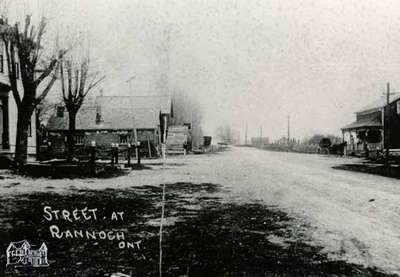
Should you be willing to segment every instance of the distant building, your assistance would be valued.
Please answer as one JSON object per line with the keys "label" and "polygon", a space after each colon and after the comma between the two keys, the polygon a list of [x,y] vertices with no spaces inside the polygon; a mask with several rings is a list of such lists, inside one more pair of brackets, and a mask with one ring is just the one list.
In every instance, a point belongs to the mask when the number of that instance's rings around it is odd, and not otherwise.
{"label": "distant building", "polygon": [[47,253],[48,249],[45,243],[42,243],[41,246],[34,250],[33,247],[28,241],[24,240],[17,242],[11,242],[8,247],[6,251],[7,261],[7,266],[23,267],[27,266],[38,267],[44,266],[48,266]]}
{"label": "distant building", "polygon": [[288,143],[288,139],[286,137],[282,137],[280,138],[274,142],[274,144],[283,145],[287,145]]}
{"label": "distant building", "polygon": [[253,137],[252,136],[251,141],[252,146],[256,146],[257,147],[265,145],[268,145],[269,143],[269,138],[267,137]]}
{"label": "distant building", "polygon": [[166,145],[167,154],[183,154],[185,155],[188,151],[192,150],[191,147],[191,131],[190,127],[192,126],[188,125],[174,126],[169,127],[168,132],[168,136],[167,140]]}
{"label": "distant building", "polygon": [[[147,149],[148,155],[155,156],[159,153],[159,145],[161,141],[161,134],[160,117],[166,118],[167,128],[173,116],[171,99],[167,96],[159,95],[154,96],[100,96],[96,98],[95,103],[83,105],[77,114],[75,143],[78,147],[91,145],[92,141],[95,141],[97,146],[110,146],[113,142],[122,146],[138,141]],[[66,140],[68,129],[68,114],[64,107],[60,106],[57,110],[50,118],[46,126],[49,142],[58,155],[64,155],[66,151]]]}
{"label": "distant building", "polygon": [[400,150],[400,98],[395,98],[387,106],[383,100],[373,103],[357,112],[356,113],[356,121],[341,128],[343,135],[343,140],[347,143],[346,148],[347,154],[364,155],[367,153],[370,155],[375,155],[377,151],[381,151],[387,147],[388,147],[392,150]]}

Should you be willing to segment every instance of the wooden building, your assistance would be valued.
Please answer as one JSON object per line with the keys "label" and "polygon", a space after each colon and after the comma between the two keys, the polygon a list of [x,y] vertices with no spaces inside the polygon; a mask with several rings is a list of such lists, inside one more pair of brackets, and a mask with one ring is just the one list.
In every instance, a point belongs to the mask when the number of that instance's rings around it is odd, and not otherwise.
{"label": "wooden building", "polygon": [[269,138],[267,137],[252,137],[251,140],[251,145],[255,147],[261,147],[265,146],[269,144]]}
{"label": "wooden building", "polygon": [[347,155],[355,155],[366,156],[364,155],[374,156],[388,147],[393,152],[398,152],[400,149],[400,98],[396,98],[390,101],[389,105],[386,105],[383,100],[373,103],[357,112],[356,113],[356,121],[341,128],[343,135],[343,139],[347,144],[345,149]]}
{"label": "wooden building", "polygon": [[[78,146],[90,146],[94,141],[98,147],[109,147],[113,144],[117,144],[121,146],[125,146],[131,143],[139,141],[148,156],[158,156],[160,152],[161,131],[160,122],[160,116],[167,117],[167,128],[172,116],[172,106],[170,98],[166,96],[154,95],[156,96],[100,96],[96,98],[95,103],[87,104],[83,105],[77,114],[75,144]],[[50,118],[46,127],[49,141],[53,150],[59,156],[66,153],[66,140],[68,129],[68,114],[64,107],[58,107],[56,112]]]}

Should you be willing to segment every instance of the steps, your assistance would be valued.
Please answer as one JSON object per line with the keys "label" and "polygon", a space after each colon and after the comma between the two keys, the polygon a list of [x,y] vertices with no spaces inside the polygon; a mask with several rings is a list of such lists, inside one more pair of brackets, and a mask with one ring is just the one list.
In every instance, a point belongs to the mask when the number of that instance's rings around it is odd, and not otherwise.
{"label": "steps", "polygon": [[167,154],[187,155],[186,154],[186,150],[185,146],[188,142],[189,130],[187,126],[170,126],[168,129],[168,134],[166,144],[167,148],[166,150]]}

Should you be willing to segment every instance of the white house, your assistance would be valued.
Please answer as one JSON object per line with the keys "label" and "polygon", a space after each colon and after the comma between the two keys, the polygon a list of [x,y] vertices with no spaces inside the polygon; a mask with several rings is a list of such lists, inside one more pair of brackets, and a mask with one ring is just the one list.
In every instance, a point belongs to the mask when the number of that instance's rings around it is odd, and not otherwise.
{"label": "white house", "polygon": [[[3,42],[0,40],[0,153],[14,153],[15,149],[17,122],[17,107],[14,98],[10,89],[8,75],[6,56]],[[33,113],[29,132],[28,143],[28,154],[36,154],[36,136],[35,113]],[[19,78],[18,83],[19,90],[21,94],[23,93],[21,80]],[[17,64],[18,69],[19,64]]]}
{"label": "white house", "polygon": [[11,242],[8,247],[6,251],[7,259],[7,266],[30,266],[34,267],[49,266],[47,256],[48,249],[45,243],[42,243],[37,249],[33,249],[29,242],[24,240],[17,242]]}

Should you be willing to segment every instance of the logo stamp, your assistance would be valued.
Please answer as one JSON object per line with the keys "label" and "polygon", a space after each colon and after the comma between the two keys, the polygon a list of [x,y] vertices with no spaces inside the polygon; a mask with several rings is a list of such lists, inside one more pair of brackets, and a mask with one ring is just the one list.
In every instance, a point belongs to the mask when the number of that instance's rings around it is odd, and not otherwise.
{"label": "logo stamp", "polygon": [[47,257],[48,249],[44,242],[39,246],[31,244],[26,240],[15,242],[11,242],[8,247],[6,251],[7,259],[7,267],[47,267],[49,266]]}

